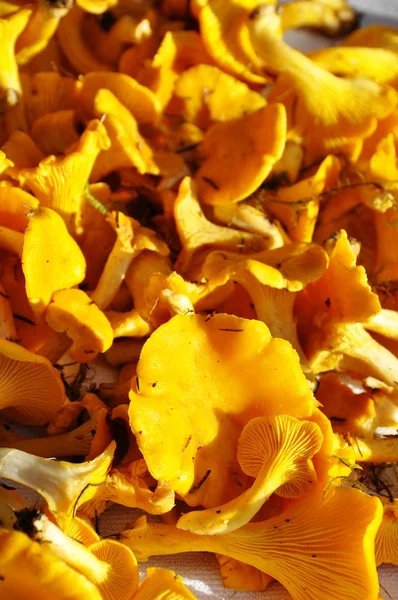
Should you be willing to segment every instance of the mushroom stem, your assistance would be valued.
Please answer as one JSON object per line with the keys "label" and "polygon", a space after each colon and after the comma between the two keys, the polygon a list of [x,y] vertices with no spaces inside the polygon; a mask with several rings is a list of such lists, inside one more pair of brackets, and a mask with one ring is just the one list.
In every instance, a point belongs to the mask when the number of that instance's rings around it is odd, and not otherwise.
{"label": "mushroom stem", "polygon": [[350,443],[355,453],[355,460],[358,462],[366,462],[379,463],[396,462],[398,459],[398,439],[393,437],[388,438],[368,439],[350,438]]}
{"label": "mushroom stem", "polygon": [[105,451],[93,460],[78,464],[41,458],[18,450],[8,449],[0,449],[0,477],[10,479],[35,490],[44,497],[52,514],[56,517],[58,523],[67,523],[72,517],[78,506],[89,499],[94,495],[95,488],[104,483],[112,461],[116,445],[113,441]]}
{"label": "mushroom stem", "polygon": [[42,513],[32,524],[36,531],[33,538],[38,541],[51,544],[51,549],[53,553],[95,583],[106,580],[109,572],[111,568],[109,564],[97,558],[80,543],[64,534],[61,530],[44,515]]}
{"label": "mushroom stem", "polygon": [[73,343],[66,333],[55,333],[37,350],[36,354],[45,357],[53,364],[59,363],[59,361],[69,349]]}
{"label": "mushroom stem", "polygon": [[33,455],[45,458],[56,458],[72,456],[88,456],[90,452],[91,447],[96,431],[96,426],[98,419],[98,414],[95,413],[91,419],[72,431],[56,435],[41,438],[21,439],[14,442],[6,441],[0,441],[0,447],[5,447],[23,451]]}
{"label": "mushroom stem", "polygon": [[99,308],[104,309],[109,305],[119,289],[124,279],[126,273],[132,261],[139,251],[128,247],[123,241],[118,238],[108,258],[96,288],[91,294],[92,300],[96,303]]}

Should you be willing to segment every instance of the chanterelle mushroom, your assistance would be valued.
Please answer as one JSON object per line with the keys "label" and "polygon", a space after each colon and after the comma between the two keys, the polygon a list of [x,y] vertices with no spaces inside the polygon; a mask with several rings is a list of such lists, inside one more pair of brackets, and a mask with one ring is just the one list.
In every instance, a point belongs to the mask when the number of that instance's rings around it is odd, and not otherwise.
{"label": "chanterelle mushroom", "polygon": [[135,528],[123,532],[121,540],[133,550],[139,560],[147,560],[150,556],[174,554],[182,552],[204,551],[221,553],[256,567],[281,582],[294,600],[358,600],[374,600],[377,596],[379,585],[374,554],[374,540],[382,518],[382,503],[377,499],[352,488],[340,487],[323,494],[323,489],[294,504],[280,515],[261,522],[248,524],[233,532],[222,535],[199,535],[179,530],[173,526],[156,523],[146,523],[145,518],[138,521]]}
{"label": "chanterelle mushroom", "polygon": [[189,504],[210,507],[228,501],[248,487],[248,481],[236,459],[237,442],[242,428],[251,418],[277,414],[288,414],[300,419],[310,418],[316,405],[300,367],[297,354],[286,340],[272,339],[267,327],[259,321],[243,319],[228,315],[217,314],[211,317],[198,315],[176,316],[156,330],[143,347],[137,369],[137,380],[130,394],[130,423],[150,472],[155,479],[169,482],[172,488]]}
{"label": "chanterelle mushroom", "polygon": [[317,424],[306,421],[300,421],[287,415],[275,415],[268,417],[258,417],[250,421],[243,430],[238,442],[238,459],[243,472],[255,478],[252,487],[226,504],[203,511],[193,511],[182,516],[177,523],[177,528],[204,535],[211,535],[231,532],[248,523],[274,491],[282,496],[293,497],[305,496],[315,488],[317,477],[311,458],[320,449],[322,442],[322,433]]}

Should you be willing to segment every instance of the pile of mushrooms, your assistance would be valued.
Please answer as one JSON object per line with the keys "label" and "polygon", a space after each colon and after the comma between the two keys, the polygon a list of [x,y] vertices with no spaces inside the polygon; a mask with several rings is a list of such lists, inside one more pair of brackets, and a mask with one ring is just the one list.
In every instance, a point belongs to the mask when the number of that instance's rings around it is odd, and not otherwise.
{"label": "pile of mushrooms", "polygon": [[[398,566],[398,486],[392,482],[398,451],[398,30],[381,24],[358,29],[358,18],[345,0],[295,0],[281,6],[272,0],[0,0],[0,487],[0,597],[6,600],[194,600],[194,594],[174,572],[155,565],[141,572],[138,563],[157,556],[193,552],[215,553],[224,586],[239,591],[263,591],[276,579],[294,600],[375,600],[382,598],[377,567],[384,563]],[[284,32],[302,27],[339,38],[339,45],[304,54],[284,41]],[[115,505],[142,511],[120,531],[101,537],[101,524]],[[30,501],[25,489],[35,490],[41,500]]]}

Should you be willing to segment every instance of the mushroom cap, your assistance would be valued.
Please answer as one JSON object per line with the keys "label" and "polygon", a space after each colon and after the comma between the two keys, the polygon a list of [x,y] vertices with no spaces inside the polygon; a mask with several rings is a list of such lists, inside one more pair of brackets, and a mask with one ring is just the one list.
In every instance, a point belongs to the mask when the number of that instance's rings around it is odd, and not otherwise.
{"label": "mushroom cap", "polygon": [[0,387],[2,415],[6,418],[27,425],[44,425],[53,418],[67,400],[63,384],[59,373],[46,358],[36,355],[15,343],[0,339]]}
{"label": "mushroom cap", "polygon": [[174,92],[182,104],[181,110],[186,120],[195,124],[206,130],[210,123],[217,121],[222,122],[240,118],[244,115],[255,111],[265,106],[266,100],[258,93],[252,90],[244,83],[231,76],[214,66],[205,64],[199,64],[184,71],[175,84]]}
{"label": "mushroom cap", "polygon": [[54,292],[78,285],[85,277],[85,261],[84,256],[76,242],[68,232],[64,221],[54,210],[47,208],[38,208],[32,216],[25,234],[22,261],[28,299],[37,319],[41,319],[50,302]]}
{"label": "mushroom cap", "polygon": [[184,514],[177,523],[177,528],[203,535],[224,534],[236,530],[250,521],[273,493],[290,498],[303,497],[309,494],[316,488],[317,477],[311,458],[321,449],[323,438],[319,425],[306,421],[300,421],[288,415],[272,415],[268,417],[258,417],[250,421],[244,428],[238,442],[237,458],[244,473],[256,478],[251,488],[224,505],[202,511],[195,511]]}
{"label": "mushroom cap", "polygon": [[[298,356],[287,341],[272,338],[264,323],[216,313],[212,318],[199,315],[176,316],[156,330],[143,347],[137,369],[136,389],[130,392],[130,423],[150,472],[155,479],[167,481],[191,505],[214,506],[235,496],[247,482],[236,460],[237,441],[242,427],[253,417],[285,413],[300,418],[307,418],[313,413],[315,402],[299,365]],[[233,469],[239,475],[233,476]]]}
{"label": "mushroom cap", "polygon": [[194,178],[198,186],[198,195],[201,202],[212,205],[234,203],[246,198],[258,188],[268,176],[275,162],[281,158],[286,142],[286,110],[281,104],[267,104],[265,107],[234,120],[216,123],[209,128],[205,134],[201,149],[205,158]]}
{"label": "mushroom cap", "polygon": [[65,289],[54,293],[50,304],[46,312],[46,321],[54,330],[60,333],[65,332],[74,341],[68,352],[72,359],[82,363],[88,362],[96,357],[98,353],[102,353],[109,349],[113,341],[113,333],[111,325],[105,315],[84,291],[76,289]]}

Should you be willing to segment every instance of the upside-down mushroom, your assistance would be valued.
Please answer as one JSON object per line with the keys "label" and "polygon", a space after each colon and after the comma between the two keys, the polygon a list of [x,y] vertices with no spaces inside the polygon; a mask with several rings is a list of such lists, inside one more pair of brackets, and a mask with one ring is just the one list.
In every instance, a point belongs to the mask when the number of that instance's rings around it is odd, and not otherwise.
{"label": "upside-down mushroom", "polygon": [[[151,475],[158,481],[166,481],[189,505],[211,507],[227,501],[248,488],[248,480],[241,470],[236,457],[237,442],[242,428],[253,417],[285,413],[303,419],[310,417],[314,411],[315,403],[299,365],[298,357],[287,341],[272,338],[267,327],[259,321],[241,319],[230,315],[216,314],[208,317],[198,315],[176,316],[156,330],[144,345],[137,367],[137,377],[130,395],[130,423]],[[184,370],[180,370],[178,356],[183,360]],[[169,356],[174,356],[176,360],[170,363]]]}
{"label": "upside-down mushroom", "polygon": [[79,505],[93,497],[96,487],[104,483],[112,461],[116,444],[112,442],[105,451],[92,460],[78,464],[71,463],[64,461],[56,461],[35,456],[19,450],[7,449],[0,449],[0,476],[10,479],[35,490],[46,500],[49,510],[59,524],[68,523],[73,517]]}
{"label": "upside-down mushroom", "polygon": [[31,16],[32,11],[29,7],[16,12],[8,17],[0,19],[0,38],[2,49],[2,63],[0,79],[0,115],[15,106],[20,100],[22,92],[15,52],[15,44],[19,36],[25,28]]}
{"label": "upside-down mushroom", "polygon": [[308,495],[316,486],[317,476],[310,458],[319,451],[322,443],[322,433],[317,424],[306,421],[300,421],[288,415],[275,415],[268,417],[258,417],[252,420],[244,427],[238,442],[238,460],[242,469],[246,474],[255,478],[253,485],[247,490],[226,504],[203,511],[193,511],[182,516],[177,523],[177,528],[203,535],[223,534],[234,531],[249,522],[273,493],[288,497],[300,497]]}
{"label": "upside-down mushroom", "polygon": [[25,425],[44,425],[53,418],[67,400],[62,382],[59,373],[54,369],[46,358],[36,355],[15,343],[1,338],[0,343],[0,404],[2,417]]}
{"label": "upside-down mushroom", "polygon": [[375,544],[376,564],[392,564],[398,566],[398,499],[394,499],[393,501],[385,501],[383,504],[384,512],[382,522],[376,536]]}
{"label": "upside-down mushroom", "polygon": [[112,540],[101,540],[86,547],[82,544],[67,535],[44,515],[35,510],[26,509],[19,513],[14,528],[27,533],[31,539],[48,548],[50,552],[63,561],[76,572],[82,575],[98,589],[101,598],[107,598],[111,600],[130,600],[138,585],[138,573],[137,562],[132,552],[120,543]]}
{"label": "upside-down mushroom", "polygon": [[234,532],[221,535],[203,536],[180,530],[170,525],[146,522],[145,517],[138,521],[135,528],[121,533],[121,541],[129,546],[140,561],[146,560],[151,556],[197,551],[217,552],[249,564],[272,576],[286,588],[294,600],[354,600],[359,599],[372,600],[376,598],[379,588],[374,552],[374,540],[382,518],[382,505],[378,499],[351,488],[339,487],[324,494],[319,491],[294,504],[279,516],[261,522],[248,524]]}
{"label": "upside-down mushroom", "polygon": [[240,118],[224,122],[219,122],[212,125],[205,134],[201,148],[204,160],[196,173],[194,178],[198,186],[198,196],[203,203],[213,205],[237,202],[247,197],[259,187],[268,176],[274,164],[281,158],[286,142],[286,111],[282,104],[267,104],[266,106],[249,114],[245,114]]}

